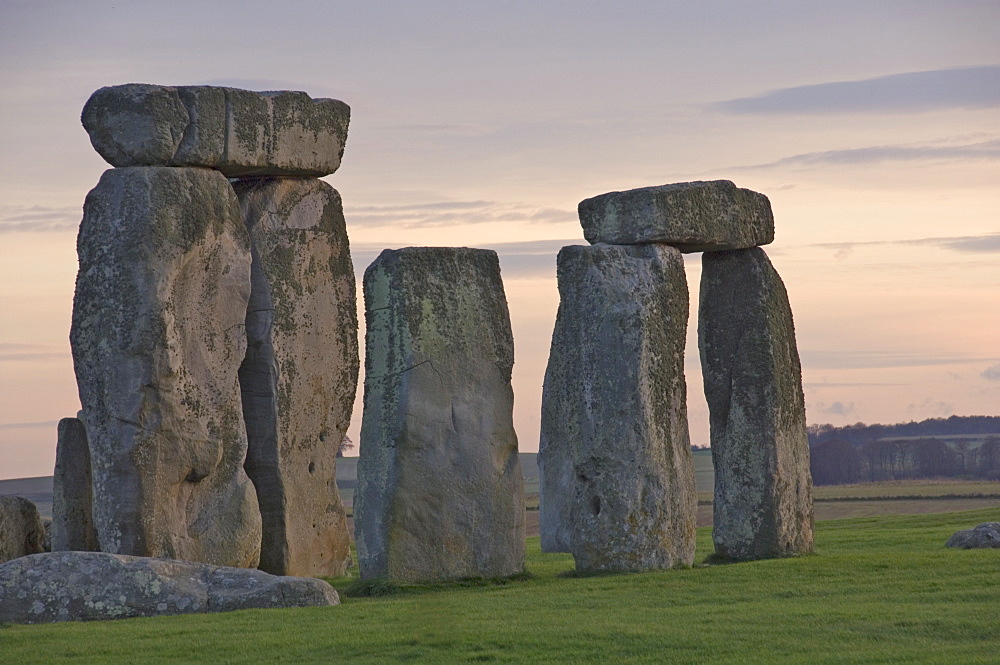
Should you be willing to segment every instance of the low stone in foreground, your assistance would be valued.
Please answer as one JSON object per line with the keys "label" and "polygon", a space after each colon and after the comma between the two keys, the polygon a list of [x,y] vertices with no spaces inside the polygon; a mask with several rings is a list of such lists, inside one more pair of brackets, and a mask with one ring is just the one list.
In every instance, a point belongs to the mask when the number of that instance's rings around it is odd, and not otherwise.
{"label": "low stone in foreground", "polygon": [[952,535],[946,543],[947,547],[967,549],[986,548],[1000,548],[1000,522],[989,522],[978,525],[972,529],[959,531]]}
{"label": "low stone in foreground", "polygon": [[525,523],[523,481],[512,417],[513,340],[497,255],[494,251],[463,248],[420,248],[384,251],[367,269],[364,279],[366,322],[366,374],[357,489],[354,495],[355,531],[362,577],[422,581],[470,577],[504,577],[522,572],[525,564]]}
{"label": "low stone in foreground", "polygon": [[325,177],[338,169],[344,150],[350,116],[349,106],[340,100],[310,98],[306,93],[289,91],[259,92],[212,86],[186,86],[174,87],[144,84],[127,84],[102,88],[93,93],[83,109],[82,122],[96,151],[113,166],[197,166],[218,169],[228,177],[256,175]]}
{"label": "low stone in foreground", "polygon": [[558,255],[559,307],[543,389],[539,461],[540,479],[540,522],[543,551],[572,551],[579,571],[641,571],[692,565],[695,547],[697,497],[687,421],[684,352],[688,313],[688,294],[682,258],[677,249],[663,245],[621,246],[601,244],[564,247]]}
{"label": "low stone in foreground", "polygon": [[769,200],[765,195],[746,189],[738,188],[729,180],[680,183],[608,193],[584,200],[577,206],[585,237],[590,243],[631,244],[662,243],[672,245],[684,252],[695,252],[746,248],[768,244],[774,240],[774,221]]}
{"label": "low stone in foreground", "polygon": [[166,559],[135,557],[94,552],[55,552],[24,557],[0,566],[0,623],[44,623],[75,620],[103,620],[183,614],[232,611],[246,609],[339,605],[339,595],[327,582],[313,578],[281,577],[250,569],[223,567]]}
{"label": "low stone in foreground", "polygon": [[803,390],[792,315],[784,285],[762,248],[723,252],[706,252],[703,257],[699,315],[699,345],[705,393],[710,412],[711,444],[715,474],[713,541],[718,555],[727,559],[742,560],[789,556],[813,551],[813,498]]}
{"label": "low stone in foreground", "polygon": [[36,506],[33,502],[23,497],[15,496],[0,496],[0,563],[44,551],[45,530]]}

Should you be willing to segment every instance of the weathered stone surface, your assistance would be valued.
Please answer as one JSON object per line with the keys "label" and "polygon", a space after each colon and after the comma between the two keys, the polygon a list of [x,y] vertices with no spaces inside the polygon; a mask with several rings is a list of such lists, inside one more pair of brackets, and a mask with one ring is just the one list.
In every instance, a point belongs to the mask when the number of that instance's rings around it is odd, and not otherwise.
{"label": "weathered stone surface", "polygon": [[28,555],[43,552],[45,536],[44,527],[35,504],[26,498],[15,496],[0,496],[0,563]]}
{"label": "weathered stone surface", "polygon": [[813,551],[813,499],[801,372],[790,307],[784,285],[762,248],[708,253],[703,255],[699,319],[699,344],[705,393],[710,411],[711,443],[715,473],[713,538],[717,554],[727,559],[742,560],[794,555]]}
{"label": "weathered stone surface", "polygon": [[563,247],[558,256],[559,307],[544,384],[539,455],[542,550],[573,552],[578,571],[659,569],[691,564],[694,558],[697,499],[686,412],[686,390],[683,367],[688,298],[682,258],[678,250],[664,245],[621,246],[601,245]]}
{"label": "weathered stone surface", "polygon": [[357,488],[354,497],[355,528],[362,578],[388,577],[406,581],[513,575],[524,569],[525,541],[523,482],[512,421],[513,395],[510,382],[513,362],[513,343],[508,311],[495,251],[461,248],[408,248],[384,251],[367,269],[364,279],[367,331],[364,406]]}
{"label": "weathered stone surface", "polygon": [[946,543],[947,547],[967,549],[982,548],[1000,548],[1000,522],[986,522],[971,529],[959,531],[952,535]]}
{"label": "weathered stone surface", "polygon": [[53,517],[51,529],[51,551],[100,551],[98,537],[93,523],[91,465],[89,448],[84,424],[77,418],[64,418],[59,422],[53,485]]}
{"label": "weathered stone surface", "polygon": [[215,170],[187,168],[137,167],[107,170],[87,198],[78,239],[79,269],[74,304],[71,344],[91,456],[94,520],[102,552],[177,558],[223,565],[256,566],[259,555],[261,522],[254,489],[243,469],[246,447],[237,372],[246,350],[245,319],[250,290],[250,246],[236,197],[226,178]]}
{"label": "weathered stone surface", "polygon": [[350,422],[359,373],[356,288],[341,199],[337,191],[318,179],[263,178],[237,181],[234,185],[253,246],[252,289],[247,317],[248,351],[239,372],[249,447],[245,467],[256,489],[263,520],[263,531],[260,569],[274,574],[342,576],[350,560],[350,540],[345,513],[336,484],[336,452]]}
{"label": "weathered stone surface", "polygon": [[340,100],[311,98],[304,92],[258,92],[211,86],[187,86],[173,87],[144,84],[128,84],[98,89],[90,98],[83,109],[82,121],[96,151],[113,166],[199,166],[215,168],[230,177],[254,175],[294,176],[324,176],[336,171],[342,158],[350,117],[350,108]]}
{"label": "weathered stone surface", "polygon": [[762,194],[739,188],[729,181],[720,180],[672,184],[604,194],[581,201],[578,209],[585,237],[591,243],[630,244],[664,243],[675,246],[683,252],[694,252],[746,248],[771,243],[774,238],[774,222],[769,200]]}
{"label": "weathered stone surface", "polygon": [[92,552],[55,552],[22,558],[0,566],[0,622],[21,623],[43,623],[76,620],[105,620],[126,618],[231,611],[245,609],[338,605],[338,594],[329,584],[319,579],[275,576],[256,570],[215,566],[167,559],[135,557]]}

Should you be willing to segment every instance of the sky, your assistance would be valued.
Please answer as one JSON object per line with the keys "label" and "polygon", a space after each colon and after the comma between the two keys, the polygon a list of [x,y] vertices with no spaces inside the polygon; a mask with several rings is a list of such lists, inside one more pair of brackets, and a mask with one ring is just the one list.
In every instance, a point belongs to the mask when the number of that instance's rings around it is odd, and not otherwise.
{"label": "sky", "polygon": [[[769,196],[775,215],[776,241],[765,249],[785,282],[793,307],[809,423],[900,422],[952,415],[1000,415],[1000,1],[686,2],[338,2],[143,2],[0,0],[0,479],[52,474],[58,420],[79,410],[68,339],[76,268],[75,239],[84,198],[108,165],[94,152],[78,118],[84,102],[99,87],[130,82],[299,90],[348,102],[353,115],[342,168],[325,179],[342,193],[357,275],[385,248],[425,245],[486,247],[499,252],[515,340],[515,424],[522,452],[537,451],[541,388],[556,309],[555,255],[563,245],[585,244],[576,214],[577,202],[604,192],[693,180],[726,179]],[[700,254],[684,257],[692,302],[686,363],[692,444],[710,441],[695,337]],[[361,419],[360,393],[349,434],[357,442]]]}

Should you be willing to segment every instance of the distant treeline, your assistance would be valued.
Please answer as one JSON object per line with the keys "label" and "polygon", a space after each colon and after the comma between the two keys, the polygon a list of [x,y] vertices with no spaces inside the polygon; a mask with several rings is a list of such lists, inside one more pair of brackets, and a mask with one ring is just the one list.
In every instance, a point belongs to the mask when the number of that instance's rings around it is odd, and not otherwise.
{"label": "distant treeline", "polygon": [[831,439],[840,439],[856,445],[861,445],[870,441],[890,437],[926,437],[1000,434],[1000,416],[952,416],[948,418],[935,418],[922,421],[890,425],[857,423],[853,425],[838,427],[829,424],[808,426],[809,445],[813,446]]}
{"label": "distant treeline", "polygon": [[842,484],[936,477],[956,477],[1000,480],[1000,421],[1000,417],[979,416],[963,417],[942,418],[894,425],[866,425],[862,423],[844,427],[825,425],[809,426],[813,482],[818,485]]}

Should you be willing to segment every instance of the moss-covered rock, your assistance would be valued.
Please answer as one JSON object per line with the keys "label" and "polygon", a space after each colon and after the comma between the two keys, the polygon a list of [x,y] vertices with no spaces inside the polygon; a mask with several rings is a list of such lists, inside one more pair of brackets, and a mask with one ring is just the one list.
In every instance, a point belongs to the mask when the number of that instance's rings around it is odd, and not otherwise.
{"label": "moss-covered rock", "polygon": [[713,538],[717,555],[726,560],[744,560],[804,554],[813,551],[813,500],[803,390],[792,315],[784,285],[762,248],[705,253],[703,257],[699,315],[699,344],[705,393],[710,412],[711,444],[715,473]]}
{"label": "moss-covered rock", "polygon": [[729,180],[680,183],[608,193],[584,200],[578,206],[585,237],[591,243],[631,244],[662,243],[674,246],[685,252],[746,248],[771,243],[774,238],[774,222],[769,200],[762,194],[737,187]]}
{"label": "moss-covered rock", "polygon": [[310,98],[304,91],[257,92],[213,86],[186,86],[174,87],[144,84],[127,84],[98,89],[83,108],[82,121],[96,151],[113,166],[200,166],[218,169],[230,177],[254,175],[296,176],[324,176],[336,171],[343,155],[350,117],[350,108],[340,100]]}
{"label": "moss-covered rock", "polygon": [[336,484],[336,452],[350,422],[359,373],[356,285],[340,195],[326,183],[314,178],[260,178],[235,181],[234,186],[253,246],[252,291],[247,316],[248,350],[239,373],[249,445],[246,469],[256,488],[263,521],[263,535],[260,568],[278,575],[342,576],[350,560],[350,542],[345,513]]}
{"label": "moss-covered rock", "polygon": [[694,558],[697,497],[688,429],[683,364],[689,302],[682,258],[677,249],[663,245],[620,246],[601,244],[563,247],[558,256],[559,307],[543,389],[540,445],[538,459],[540,474],[540,522],[543,550],[572,552],[579,571],[648,570],[690,565]]}
{"label": "moss-covered rock", "polygon": [[464,248],[408,248],[384,251],[365,272],[366,342],[365,404],[354,506],[355,530],[362,577],[424,582],[454,578],[509,576],[523,571],[525,558],[525,526],[523,483],[512,420],[513,394],[510,381],[513,362],[513,339],[496,252]]}
{"label": "moss-covered rock", "polygon": [[195,168],[135,167],[108,170],[86,199],[77,245],[80,264],[74,301],[71,346],[91,458],[94,520],[102,552],[169,557],[235,566],[255,566],[259,555],[261,522],[253,487],[243,470],[246,448],[237,373],[246,348],[245,317],[250,291],[250,245],[234,192],[225,177],[217,171]]}

